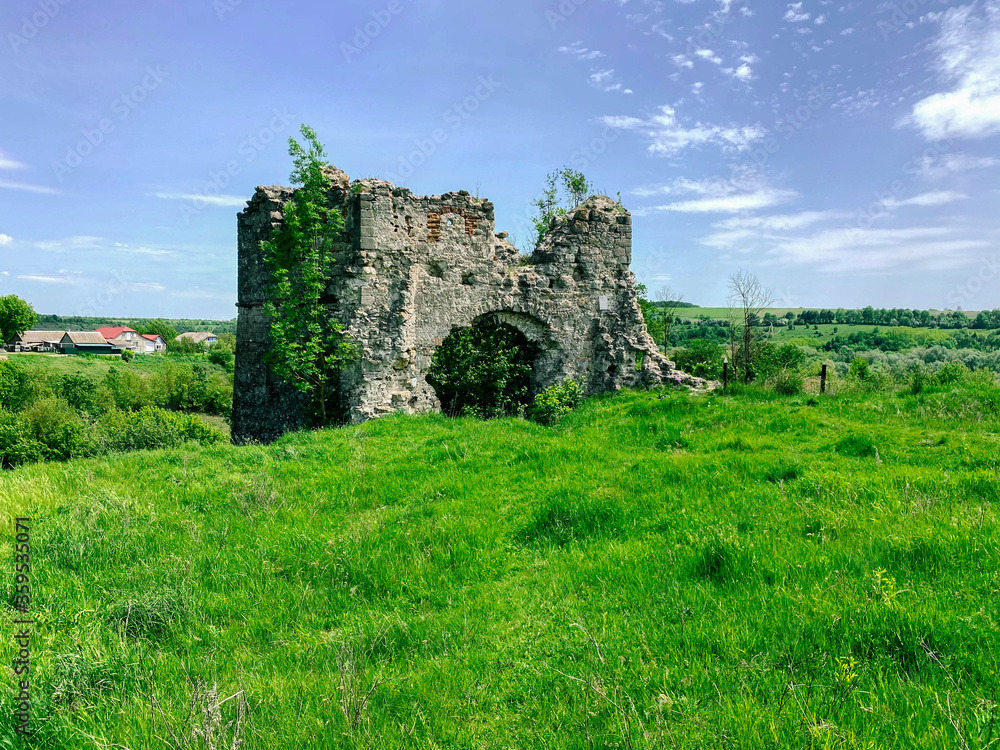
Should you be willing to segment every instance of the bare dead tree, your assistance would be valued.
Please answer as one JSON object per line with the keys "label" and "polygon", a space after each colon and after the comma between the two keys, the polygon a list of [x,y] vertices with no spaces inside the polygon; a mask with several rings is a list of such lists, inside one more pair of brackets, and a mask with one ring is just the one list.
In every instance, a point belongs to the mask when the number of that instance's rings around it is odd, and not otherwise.
{"label": "bare dead tree", "polygon": [[656,301],[663,304],[662,310],[664,325],[664,354],[669,348],[669,339],[672,327],[677,321],[680,316],[679,309],[674,303],[683,302],[685,298],[683,294],[675,290],[669,285],[663,285],[658,290],[656,294]]}
{"label": "bare dead tree", "polygon": [[753,365],[757,355],[761,338],[755,331],[755,323],[759,323],[764,310],[773,305],[775,296],[773,290],[764,286],[757,276],[745,270],[741,269],[730,277],[728,302],[730,325],[730,352],[734,365],[738,365],[742,371],[744,383],[749,383],[753,376]]}

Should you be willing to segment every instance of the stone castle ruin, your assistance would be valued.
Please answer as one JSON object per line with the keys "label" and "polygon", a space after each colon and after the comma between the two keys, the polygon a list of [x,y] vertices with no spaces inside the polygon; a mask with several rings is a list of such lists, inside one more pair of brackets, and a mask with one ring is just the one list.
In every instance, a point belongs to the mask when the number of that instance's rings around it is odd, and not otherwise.
{"label": "stone castle ruin", "polygon": [[[530,256],[520,254],[503,234],[495,234],[494,204],[463,191],[437,196],[417,196],[388,182],[368,178],[350,183],[345,173],[331,168],[330,203],[342,211],[346,227],[336,247],[336,267],[326,302],[356,348],[357,356],[340,375],[339,393],[350,422],[357,423],[395,412],[424,413],[441,409],[436,393],[425,379],[435,350],[451,332],[485,318],[511,325],[542,348],[534,367],[532,389],[536,392],[569,378],[580,381],[586,394],[666,381],[698,385],[703,382],[679,372],[659,352],[643,322],[630,269],[632,235],[631,216],[620,204],[606,197],[596,196],[558,220]],[[269,348],[269,322],[263,307],[269,292],[269,276],[259,245],[281,226],[284,206],[294,191],[283,187],[260,187],[239,217],[239,313],[232,437],[238,442],[268,441],[303,425],[303,396],[274,375],[263,360]]]}

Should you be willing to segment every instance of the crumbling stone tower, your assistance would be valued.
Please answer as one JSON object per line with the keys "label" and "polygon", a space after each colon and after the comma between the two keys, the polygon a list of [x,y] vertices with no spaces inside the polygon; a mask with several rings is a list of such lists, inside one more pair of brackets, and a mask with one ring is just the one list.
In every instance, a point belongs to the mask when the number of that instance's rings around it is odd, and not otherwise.
{"label": "crumbling stone tower", "polygon": [[[494,204],[463,191],[424,198],[384,181],[369,179],[350,183],[345,173],[332,169],[330,200],[345,216],[345,230],[336,247],[336,271],[326,297],[330,315],[339,318],[358,353],[338,383],[344,407],[353,424],[394,412],[421,413],[439,410],[437,395],[425,379],[435,349],[454,330],[486,317],[509,324],[542,347],[532,378],[536,392],[570,377],[581,382],[587,394],[664,381],[700,384],[663,359],[647,331],[637,301],[631,262],[631,215],[609,197],[597,196],[557,221],[531,256],[523,255],[495,229]],[[303,396],[275,376],[263,361],[269,346],[269,322],[262,309],[270,288],[259,245],[281,225],[283,207],[294,191],[281,187],[260,187],[239,217],[239,306],[233,422],[234,441],[268,441],[302,425]]]}

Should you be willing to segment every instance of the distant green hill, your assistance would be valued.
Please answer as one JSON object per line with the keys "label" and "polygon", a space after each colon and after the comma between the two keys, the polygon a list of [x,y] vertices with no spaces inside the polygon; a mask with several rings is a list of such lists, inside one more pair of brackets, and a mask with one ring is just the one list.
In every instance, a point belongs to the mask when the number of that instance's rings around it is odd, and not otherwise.
{"label": "distant green hill", "polygon": [[[144,326],[154,319],[146,318],[107,318],[49,315],[39,315],[38,320],[34,327],[35,330],[59,330],[88,331],[107,326],[126,326],[136,328]],[[217,334],[230,333],[235,334],[237,322],[235,318],[227,321],[196,319],[160,319],[169,324],[179,332],[197,331],[209,331]]]}

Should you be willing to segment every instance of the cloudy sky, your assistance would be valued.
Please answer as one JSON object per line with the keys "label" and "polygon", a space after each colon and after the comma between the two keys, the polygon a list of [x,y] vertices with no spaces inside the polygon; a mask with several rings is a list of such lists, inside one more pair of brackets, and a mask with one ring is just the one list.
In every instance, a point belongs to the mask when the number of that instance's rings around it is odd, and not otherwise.
{"label": "cloudy sky", "polygon": [[286,140],[304,121],[317,129],[334,163],[354,177],[377,176],[428,194],[466,188],[496,202],[498,227],[524,242],[529,207],[549,171],[567,165],[583,170],[603,193],[620,194],[635,220],[633,270],[652,290],[668,283],[697,304],[723,304],[727,277],[739,267],[753,269],[787,306],[865,306],[984,309],[1000,302],[1000,0],[875,2],[816,0],[788,3],[736,0],[513,0],[498,4],[448,0],[304,1],[282,6],[262,0],[175,0],[152,4],[121,0],[5,0],[0,21],[0,294],[18,293],[46,314],[231,318],[235,315],[236,213],[258,184],[285,183],[290,169]]}

